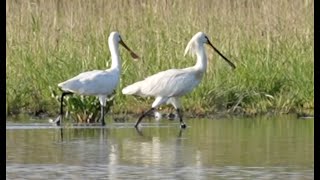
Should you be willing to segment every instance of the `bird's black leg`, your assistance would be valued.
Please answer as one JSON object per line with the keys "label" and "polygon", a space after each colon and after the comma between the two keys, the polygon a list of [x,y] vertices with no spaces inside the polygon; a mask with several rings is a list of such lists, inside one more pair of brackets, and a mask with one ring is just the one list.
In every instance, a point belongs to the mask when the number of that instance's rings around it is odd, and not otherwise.
{"label": "bird's black leg", "polygon": [[62,118],[63,118],[63,102],[64,96],[71,94],[74,94],[70,92],[63,92],[61,96],[60,105],[60,115],[59,116],[55,122],[57,126],[60,126]]}
{"label": "bird's black leg", "polygon": [[105,116],[104,111],[105,108],[102,104],[101,107],[101,113],[99,121],[101,121],[101,125],[104,126],[105,126],[104,114]]}
{"label": "bird's black leg", "polygon": [[135,125],[135,128],[137,128],[142,119],[149,113],[153,111],[154,111],[155,108],[152,108],[142,114],[139,118]]}
{"label": "bird's black leg", "polygon": [[176,110],[180,120],[180,127],[184,129],[186,128],[186,124],[184,122],[182,118],[182,114],[180,109],[178,107]]}

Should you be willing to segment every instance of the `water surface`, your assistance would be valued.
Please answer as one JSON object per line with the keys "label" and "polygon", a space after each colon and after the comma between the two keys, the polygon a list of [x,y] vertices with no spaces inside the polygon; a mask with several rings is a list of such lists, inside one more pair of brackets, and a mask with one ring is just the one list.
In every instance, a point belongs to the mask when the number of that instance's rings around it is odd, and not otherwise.
{"label": "water surface", "polygon": [[188,129],[180,131],[178,122],[163,120],[159,122],[152,121],[144,121],[141,132],[137,132],[133,125],[134,120],[123,123],[116,123],[108,122],[107,127],[63,127],[63,137],[61,137],[61,129],[46,123],[18,124],[7,122],[6,139],[6,179],[13,179],[105,179],[314,179],[314,119],[297,119],[292,116],[275,117],[239,118],[223,119],[192,119],[186,120]]}

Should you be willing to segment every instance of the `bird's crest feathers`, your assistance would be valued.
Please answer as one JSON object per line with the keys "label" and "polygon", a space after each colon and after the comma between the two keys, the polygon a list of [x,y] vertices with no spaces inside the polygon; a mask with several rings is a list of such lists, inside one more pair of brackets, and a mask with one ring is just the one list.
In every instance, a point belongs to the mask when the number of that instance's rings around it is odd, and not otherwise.
{"label": "bird's crest feathers", "polygon": [[199,33],[196,33],[188,43],[185,49],[184,56],[189,53],[191,56],[195,55],[198,46],[197,46],[199,42],[198,41],[200,37],[201,39],[201,36],[205,36],[206,35],[202,32],[197,32]]}
{"label": "bird's crest feathers", "polygon": [[195,52],[196,46],[195,41],[191,41],[194,39],[190,40],[185,49],[184,56],[187,56],[185,55],[190,54],[191,56],[195,56],[194,55],[196,51]]}

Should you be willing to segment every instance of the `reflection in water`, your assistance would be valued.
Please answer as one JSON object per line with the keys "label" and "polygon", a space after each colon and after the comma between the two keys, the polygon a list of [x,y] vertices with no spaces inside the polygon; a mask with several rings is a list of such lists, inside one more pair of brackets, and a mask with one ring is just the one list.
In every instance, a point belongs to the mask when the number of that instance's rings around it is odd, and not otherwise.
{"label": "reflection in water", "polygon": [[63,140],[63,129],[64,128],[60,127],[60,133],[61,143]]}
{"label": "reflection in water", "polygon": [[143,133],[140,127],[136,127],[135,129],[137,133],[141,136],[143,136]]}
{"label": "reflection in water", "polygon": [[288,117],[279,119],[262,118],[258,119],[237,119],[217,120],[197,119],[188,121],[189,127],[183,131],[175,126],[154,126],[144,127],[142,131],[138,131],[130,126],[116,125],[106,128],[62,128],[43,127],[41,128],[26,126],[7,126],[6,137],[6,145],[7,179],[16,179],[20,178],[29,179],[57,178],[62,179],[97,179],[101,178],[114,179],[216,179],[273,179],[313,179],[313,145],[313,120],[299,120]]}

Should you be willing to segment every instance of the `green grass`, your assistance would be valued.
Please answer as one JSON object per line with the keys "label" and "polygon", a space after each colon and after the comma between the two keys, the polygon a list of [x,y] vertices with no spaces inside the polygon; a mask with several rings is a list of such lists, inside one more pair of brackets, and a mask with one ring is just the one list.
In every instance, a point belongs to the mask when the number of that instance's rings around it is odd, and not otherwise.
{"label": "green grass", "polygon": [[137,1],[124,0],[110,1],[95,0],[91,1],[77,0],[65,1],[55,0],[7,1],[6,14],[6,66],[7,70],[6,89],[6,109],[7,115],[22,113],[36,113],[42,111],[52,114],[58,113],[59,104],[51,95],[51,89],[58,91],[57,84],[84,71],[96,69],[106,69],[110,67],[110,55],[107,42],[110,31],[119,31],[127,45],[142,58],[135,63],[128,53],[121,49],[123,67],[121,80],[112,109],[112,113],[130,112],[137,113],[151,105],[153,98],[138,98],[122,95],[120,90],[127,85],[160,71],[172,68],[182,68],[195,65],[195,59],[189,56],[183,57],[184,48],[193,35],[199,31],[205,32],[215,46],[238,67],[233,71],[212,49],[206,48],[209,60],[208,70],[200,86],[182,99],[184,110],[191,113],[214,113],[222,111],[248,113],[263,113],[267,112],[284,113],[312,109],[314,105],[313,30],[314,24],[313,1],[305,0],[294,1],[286,0],[281,1],[273,0],[249,1],[245,0],[233,1],[215,0]]}

